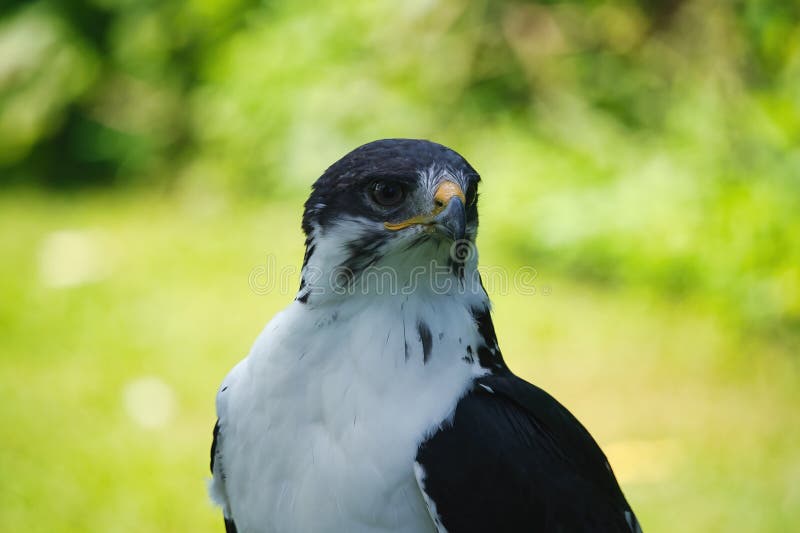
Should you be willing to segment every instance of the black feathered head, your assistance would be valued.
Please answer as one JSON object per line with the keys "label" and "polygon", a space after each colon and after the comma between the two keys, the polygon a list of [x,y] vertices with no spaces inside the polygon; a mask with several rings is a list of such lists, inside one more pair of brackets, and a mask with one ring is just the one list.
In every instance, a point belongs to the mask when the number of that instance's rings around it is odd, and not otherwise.
{"label": "black feathered head", "polygon": [[342,220],[364,219],[382,223],[387,234],[413,228],[442,232],[444,237],[474,239],[477,228],[477,188],[480,177],[468,162],[456,152],[442,145],[425,140],[405,139],[388,139],[371,142],[355,149],[328,168],[315,183],[311,194],[305,205],[302,230],[309,236],[316,228],[322,231]]}
{"label": "black feathered head", "polygon": [[[387,139],[368,143],[354,150],[332,165],[315,183],[305,206],[302,226],[306,236],[306,250],[301,290],[310,291],[313,285],[332,286],[352,285],[353,281],[369,267],[390,268],[397,278],[407,280],[413,269],[425,264],[435,271],[440,263],[446,271],[462,279],[465,265],[470,262],[473,271],[477,261],[473,243],[477,233],[478,221],[477,203],[479,175],[463,157],[447,147],[429,141],[408,139]],[[305,291],[298,299],[308,298]]]}

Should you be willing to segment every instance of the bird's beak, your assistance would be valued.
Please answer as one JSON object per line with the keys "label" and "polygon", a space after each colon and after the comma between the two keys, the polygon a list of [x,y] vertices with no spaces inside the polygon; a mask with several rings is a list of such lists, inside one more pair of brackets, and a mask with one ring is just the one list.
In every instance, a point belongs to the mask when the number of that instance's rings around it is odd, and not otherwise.
{"label": "bird's beak", "polygon": [[453,240],[461,240],[465,237],[466,217],[465,208],[462,192],[461,196],[454,196],[448,200],[443,210],[434,217],[434,227],[449,237]]}
{"label": "bird's beak", "polygon": [[396,231],[417,224],[422,225],[432,230],[436,230],[454,240],[464,239],[466,227],[465,196],[460,186],[452,181],[444,180],[437,188],[434,195],[434,206],[430,214],[417,216],[395,223],[386,222],[384,224],[387,229]]}

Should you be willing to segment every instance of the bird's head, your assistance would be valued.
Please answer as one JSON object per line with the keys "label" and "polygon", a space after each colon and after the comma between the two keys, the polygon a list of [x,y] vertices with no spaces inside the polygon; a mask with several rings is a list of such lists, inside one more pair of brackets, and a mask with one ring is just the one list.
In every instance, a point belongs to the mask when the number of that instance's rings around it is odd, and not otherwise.
{"label": "bird's head", "polygon": [[400,284],[414,268],[444,266],[463,276],[464,267],[477,260],[473,245],[478,229],[477,190],[480,177],[465,159],[451,149],[429,141],[406,139],[389,139],[371,142],[354,150],[332,165],[315,183],[305,206],[303,225],[307,244],[303,278],[306,286],[314,276],[320,286],[350,284],[367,269],[394,269]]}

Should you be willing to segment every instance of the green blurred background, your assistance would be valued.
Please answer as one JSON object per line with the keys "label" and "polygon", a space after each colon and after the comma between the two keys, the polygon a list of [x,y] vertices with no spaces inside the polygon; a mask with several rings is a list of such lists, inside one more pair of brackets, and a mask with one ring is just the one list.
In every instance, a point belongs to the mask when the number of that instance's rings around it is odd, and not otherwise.
{"label": "green blurred background", "polygon": [[[498,333],[511,368],[560,398],[591,430],[607,453],[646,531],[800,531],[800,2],[785,0],[666,0],[513,2],[449,0],[315,2],[54,0],[4,3],[0,11],[0,386],[0,531],[221,531],[221,519],[205,495],[215,389],[229,368],[244,355],[263,324],[292,299],[302,255],[301,206],[310,184],[334,160],[361,143],[384,137],[427,137],[460,150],[482,174],[481,263],[492,268],[535,267],[537,294],[492,289]],[[288,286],[259,291],[253,282],[265,268],[289,273]]]}

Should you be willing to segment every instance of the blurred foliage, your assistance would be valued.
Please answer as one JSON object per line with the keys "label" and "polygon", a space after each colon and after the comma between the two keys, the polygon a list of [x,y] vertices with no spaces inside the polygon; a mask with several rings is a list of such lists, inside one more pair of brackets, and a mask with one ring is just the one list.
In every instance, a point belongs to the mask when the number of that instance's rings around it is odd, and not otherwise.
{"label": "blurred foliage", "polygon": [[461,150],[484,175],[491,197],[483,207],[504,213],[508,243],[526,261],[600,283],[636,285],[671,296],[708,298],[747,329],[790,338],[800,325],[800,56],[800,3],[775,0],[717,2],[710,0],[546,2],[535,3],[484,1],[340,2],[326,9],[313,2],[69,0],[13,3],[5,8],[0,23],[0,166],[3,184],[61,189],[101,185],[154,187],[168,191],[202,190],[217,194],[299,198],[324,167],[361,142],[393,136],[432,138]]}

